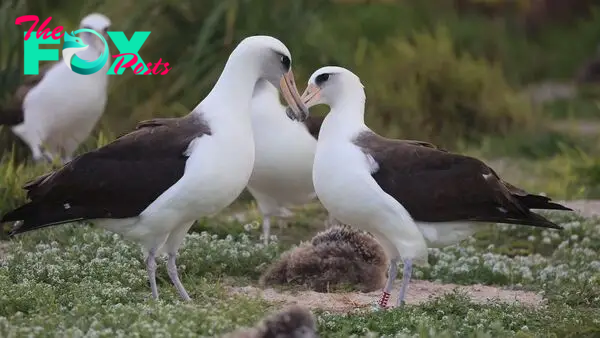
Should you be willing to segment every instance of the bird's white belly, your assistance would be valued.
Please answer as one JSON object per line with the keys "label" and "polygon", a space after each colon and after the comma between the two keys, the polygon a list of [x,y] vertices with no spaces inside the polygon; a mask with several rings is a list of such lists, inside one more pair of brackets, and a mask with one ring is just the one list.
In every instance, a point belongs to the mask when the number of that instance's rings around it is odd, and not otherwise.
{"label": "bird's white belly", "polygon": [[254,169],[248,184],[250,189],[269,196],[281,204],[305,203],[314,196],[314,191],[312,179],[312,170],[316,145],[316,141],[301,124],[297,126],[297,122],[262,119],[254,122],[255,157]]}
{"label": "bird's white belly", "polygon": [[287,158],[282,155],[282,158],[270,159],[266,161],[255,163],[254,169],[248,184],[251,190],[256,190],[262,193],[270,196],[283,204],[288,203],[304,203],[314,195],[314,191],[312,179],[312,157],[308,157],[300,158],[290,154]]}
{"label": "bird's white belly", "polygon": [[360,228],[367,231],[372,231],[379,223],[378,219],[381,215],[389,213],[381,207],[381,197],[372,191],[370,186],[364,184],[363,178],[359,175],[348,175],[348,173],[341,175],[333,171],[323,170],[316,175],[314,179],[315,190],[320,201],[333,217],[346,224]]}
{"label": "bird's white belly", "polygon": [[440,248],[456,244],[472,235],[483,225],[472,222],[439,222],[435,223],[421,222],[416,222],[419,229],[425,238],[429,247]]}

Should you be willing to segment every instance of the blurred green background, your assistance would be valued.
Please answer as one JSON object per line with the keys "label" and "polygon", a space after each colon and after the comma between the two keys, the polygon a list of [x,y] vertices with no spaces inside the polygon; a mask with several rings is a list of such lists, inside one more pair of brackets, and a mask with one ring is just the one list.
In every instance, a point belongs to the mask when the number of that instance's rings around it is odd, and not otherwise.
{"label": "blurred green background", "polygon": [[[591,198],[600,196],[600,97],[594,83],[600,80],[600,72],[594,69],[600,38],[600,6],[591,0],[405,0],[401,1],[315,0],[276,1],[258,0],[42,0],[34,1],[4,0],[0,8],[0,96],[4,105],[22,79],[22,34],[30,25],[14,26],[14,18],[26,14],[54,17],[51,26],[77,27],[82,17],[95,11],[105,14],[113,21],[112,30],[123,30],[129,36],[135,31],[151,30],[151,34],[139,53],[147,63],[162,59],[174,67],[166,76],[134,76],[130,70],[123,75],[111,77],[108,107],[94,134],[79,152],[96,147],[133,128],[136,122],[147,118],[186,115],[209,91],[219,74],[229,53],[241,39],[249,35],[266,34],[278,37],[293,53],[293,67],[301,91],[312,72],[323,65],[338,65],[349,68],[360,76],[367,92],[367,124],[385,136],[427,140],[449,149],[481,157],[510,181],[536,193],[544,192],[556,198]],[[29,153],[6,128],[0,131],[0,146],[3,158],[0,204],[3,210],[23,199],[19,184],[46,170],[23,162]],[[315,114],[323,114],[327,110],[321,107]],[[113,54],[117,49],[110,43]]]}

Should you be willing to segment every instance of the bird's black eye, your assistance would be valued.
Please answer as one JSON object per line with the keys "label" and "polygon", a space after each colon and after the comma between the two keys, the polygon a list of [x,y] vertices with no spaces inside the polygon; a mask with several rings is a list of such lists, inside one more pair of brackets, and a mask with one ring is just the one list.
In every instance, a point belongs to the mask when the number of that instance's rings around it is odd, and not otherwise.
{"label": "bird's black eye", "polygon": [[280,60],[286,71],[288,71],[289,70],[291,66],[291,62],[290,58],[284,55],[281,55],[280,58]]}
{"label": "bird's black eye", "polygon": [[319,86],[323,83],[329,79],[330,75],[331,74],[325,73],[317,76],[315,81],[318,86],[319,84]]}

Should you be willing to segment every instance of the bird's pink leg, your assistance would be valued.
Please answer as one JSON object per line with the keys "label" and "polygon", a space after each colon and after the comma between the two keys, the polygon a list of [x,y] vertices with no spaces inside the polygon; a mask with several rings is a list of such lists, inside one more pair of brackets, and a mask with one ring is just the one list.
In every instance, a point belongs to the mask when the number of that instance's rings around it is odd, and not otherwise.
{"label": "bird's pink leg", "polygon": [[157,265],[155,259],[155,255],[156,249],[152,249],[148,252],[148,256],[146,260],[147,271],[151,289],[153,299],[157,300],[158,298],[158,291],[156,281],[156,273]]}
{"label": "bird's pink leg", "polygon": [[388,278],[385,286],[382,292],[382,294],[377,304],[380,309],[387,309],[387,304],[389,300],[392,288],[393,288],[393,284],[397,276],[397,263],[398,263],[397,259],[391,259],[388,274]]}
{"label": "bird's pink leg", "polygon": [[406,293],[407,288],[411,278],[412,272],[412,261],[411,259],[407,259],[405,260],[404,261],[404,265],[402,281],[401,287],[398,298],[397,302],[397,306],[401,306],[404,305],[404,301]]}
{"label": "bird's pink leg", "polygon": [[191,299],[189,295],[185,289],[178,276],[176,264],[176,253],[169,253],[168,256],[167,267],[167,271],[170,278],[177,290],[181,298],[185,301],[190,301]]}

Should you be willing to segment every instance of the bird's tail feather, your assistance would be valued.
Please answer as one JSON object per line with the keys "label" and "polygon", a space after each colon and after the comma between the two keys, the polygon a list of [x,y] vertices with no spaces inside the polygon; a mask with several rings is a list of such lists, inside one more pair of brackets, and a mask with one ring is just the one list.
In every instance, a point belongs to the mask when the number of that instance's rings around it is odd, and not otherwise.
{"label": "bird's tail feather", "polygon": [[551,202],[551,199],[547,197],[539,195],[527,194],[529,195],[513,195],[520,203],[524,205],[529,209],[539,209],[556,210],[560,210],[573,211],[572,209],[557,203]]}
{"label": "bird's tail feather", "polygon": [[475,221],[480,221],[498,223],[512,224],[521,225],[525,225],[537,227],[549,228],[562,230],[563,228],[542,216],[533,212],[529,212],[526,216],[520,215],[516,217],[508,217],[504,216],[494,217],[485,217],[485,219],[480,219]]}
{"label": "bird's tail feather", "polygon": [[9,236],[14,236],[14,235],[43,228],[81,220],[81,218],[70,215],[61,208],[56,208],[52,209],[42,208],[34,203],[29,203],[9,212],[3,216],[0,222],[17,222],[9,234]]}

